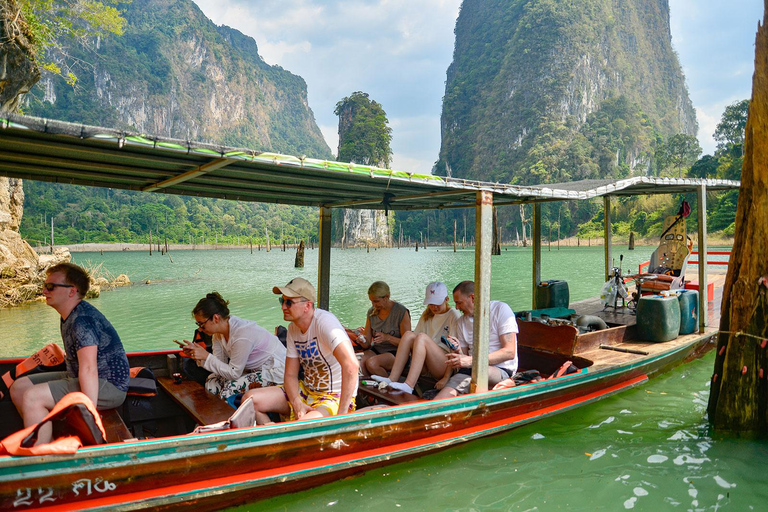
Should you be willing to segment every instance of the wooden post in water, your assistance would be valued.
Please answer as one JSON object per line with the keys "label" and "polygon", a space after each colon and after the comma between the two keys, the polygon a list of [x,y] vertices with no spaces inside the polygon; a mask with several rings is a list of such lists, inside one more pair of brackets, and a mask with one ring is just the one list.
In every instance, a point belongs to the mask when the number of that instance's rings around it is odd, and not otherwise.
{"label": "wooden post in water", "polygon": [[552,239],[551,221],[548,221],[548,228],[549,232],[548,239],[548,252],[551,252],[551,237]]}
{"label": "wooden post in water", "polygon": [[250,251],[251,254],[253,254],[253,244],[252,237],[249,237]]}
{"label": "wooden post in water", "polygon": [[497,219],[497,211],[496,207],[492,207],[492,236],[491,255],[501,255],[500,246],[500,242],[499,229]]}
{"label": "wooden post in water", "polygon": [[149,231],[149,254],[151,257],[152,253],[152,237],[151,228]]}
{"label": "wooden post in water", "polygon": [[298,246],[295,259],[295,268],[304,268],[304,257],[305,245],[303,239]]}
{"label": "wooden post in water", "polygon": [[[745,131],[744,156],[735,224],[735,237],[723,291],[722,314],[713,376],[711,382],[707,416],[717,431],[744,432],[750,437],[757,436],[764,437],[768,430],[768,388],[765,383],[768,366],[768,262],[764,251],[768,244],[768,162],[765,157],[768,147],[768,13],[768,0],[764,0],[764,19],[758,26],[752,94]],[[706,241],[700,238],[704,230],[699,229],[699,262],[706,261]],[[700,185],[698,210],[706,212],[705,185]],[[700,297],[707,293],[700,275],[699,290]],[[700,316],[706,315],[706,310],[700,310]]]}
{"label": "wooden post in water", "polygon": [[629,240],[628,250],[634,250],[635,248],[635,239],[634,234],[631,230]]}
{"label": "wooden post in water", "polygon": [[458,220],[454,219],[454,224],[453,243],[453,252],[456,253],[457,251],[457,221]]}
{"label": "wooden post in water", "polygon": [[268,228],[265,225],[266,241],[266,252],[270,252],[271,248],[270,244],[270,240]]}

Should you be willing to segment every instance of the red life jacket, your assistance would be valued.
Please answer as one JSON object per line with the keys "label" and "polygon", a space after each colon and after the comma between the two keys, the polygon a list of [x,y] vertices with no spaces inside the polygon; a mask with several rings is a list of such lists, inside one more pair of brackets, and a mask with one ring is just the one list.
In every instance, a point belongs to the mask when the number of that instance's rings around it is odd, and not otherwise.
{"label": "red life jacket", "polygon": [[31,356],[21,362],[14,368],[4,374],[0,383],[0,400],[7,393],[12,384],[20,377],[29,373],[36,373],[40,371],[49,371],[54,367],[65,363],[65,354],[63,349],[55,343],[50,343]]}
{"label": "red life jacket", "polygon": [[[27,456],[58,454],[74,454],[80,447],[106,443],[106,434],[100,416],[91,400],[82,392],[73,392],[64,396],[41,422],[16,432],[8,436],[0,442],[0,455]],[[54,423],[54,433],[58,430],[65,430],[66,434],[45,444],[35,446],[39,429],[47,422]]]}

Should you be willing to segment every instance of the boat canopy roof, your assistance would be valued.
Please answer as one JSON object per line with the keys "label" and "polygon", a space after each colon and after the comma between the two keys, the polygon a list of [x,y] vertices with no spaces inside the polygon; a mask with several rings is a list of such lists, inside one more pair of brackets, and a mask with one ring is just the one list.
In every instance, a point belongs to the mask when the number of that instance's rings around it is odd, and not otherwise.
{"label": "boat canopy roof", "polygon": [[275,203],[334,208],[409,210],[475,207],[478,191],[491,191],[495,205],[551,201],[590,199],[603,196],[693,192],[704,184],[708,190],[736,189],[741,184],[736,181],[669,178],[637,177],[620,180],[587,180],[568,183],[524,186],[441,177],[426,173],[416,173],[210,144],[180,140],[20,115],[0,116],[0,176],[81,185],[267,203]]}

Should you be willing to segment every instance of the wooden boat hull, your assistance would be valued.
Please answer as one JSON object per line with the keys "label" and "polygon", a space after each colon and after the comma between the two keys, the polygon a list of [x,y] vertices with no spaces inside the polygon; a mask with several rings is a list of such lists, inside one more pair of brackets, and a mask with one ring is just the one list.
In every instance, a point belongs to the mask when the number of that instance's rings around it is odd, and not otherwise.
{"label": "wooden boat hull", "polygon": [[576,374],[504,390],[435,401],[424,401],[329,418],[204,434],[131,441],[86,448],[71,456],[0,457],[0,508],[6,510],[47,509],[51,510],[162,509],[193,507],[199,510],[212,510],[300,490],[478,438],[499,433],[595,401],[646,382],[649,375],[663,372],[695,356],[711,342],[710,333],[646,356],[628,356],[625,363],[587,368]]}

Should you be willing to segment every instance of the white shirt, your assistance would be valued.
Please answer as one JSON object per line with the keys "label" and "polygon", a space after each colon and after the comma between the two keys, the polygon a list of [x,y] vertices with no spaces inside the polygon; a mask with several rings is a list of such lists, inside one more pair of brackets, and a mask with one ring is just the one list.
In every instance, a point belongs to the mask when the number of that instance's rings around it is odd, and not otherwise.
{"label": "white shirt", "polygon": [[[518,327],[514,313],[507,304],[499,301],[490,301],[490,308],[489,343],[489,354],[501,349],[500,336],[511,333],[518,333]],[[473,354],[473,323],[474,317],[463,314],[457,323],[459,341],[462,347],[467,349],[470,356]],[[514,359],[505,361],[493,366],[495,366],[503,369],[512,375],[517,371],[518,363],[517,351]]]}
{"label": "white shirt", "polygon": [[444,313],[434,315],[425,321],[423,315],[419,320],[414,331],[416,333],[424,333],[431,338],[443,348],[442,344],[438,343],[441,336],[456,336],[457,332],[456,324],[461,315],[459,311],[451,307]]}
{"label": "white shirt", "polygon": [[[299,327],[292,322],[288,325],[287,342],[287,358],[298,358],[304,371],[304,382],[310,390],[324,393],[341,394],[342,388],[342,367],[338,360],[334,357],[333,352],[338,346],[344,343],[349,344],[351,350],[351,342],[344,328],[336,317],[328,311],[316,309],[311,323],[306,332],[302,333]],[[357,394],[357,378],[353,395]]]}
{"label": "white shirt", "polygon": [[221,333],[212,334],[213,348],[213,357],[207,357],[203,365],[205,369],[230,380],[235,380],[241,377],[245,370],[261,370],[266,379],[272,382],[282,383],[283,379],[286,350],[277,337],[261,327],[256,322],[233,316],[229,316],[229,340],[225,339]]}

